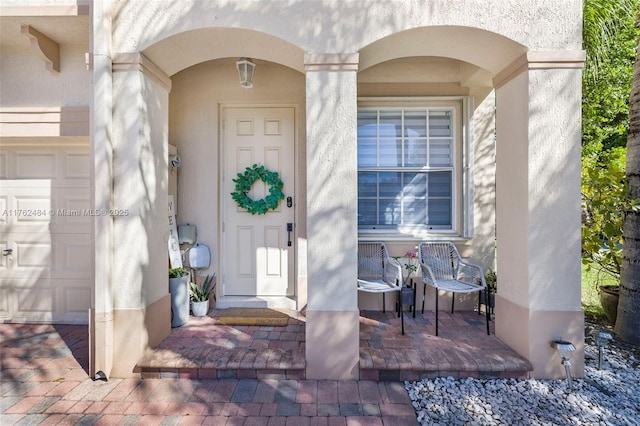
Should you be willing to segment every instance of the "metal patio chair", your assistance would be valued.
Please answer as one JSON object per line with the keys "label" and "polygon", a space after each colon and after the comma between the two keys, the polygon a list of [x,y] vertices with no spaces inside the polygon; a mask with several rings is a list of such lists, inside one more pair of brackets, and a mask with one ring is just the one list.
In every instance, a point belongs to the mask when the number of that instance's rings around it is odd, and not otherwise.
{"label": "metal patio chair", "polygon": [[[461,257],[457,249],[453,243],[447,242],[430,243],[421,241],[418,246],[418,255],[422,272],[422,278],[424,286],[430,286],[436,289],[435,305],[436,325],[436,337],[438,333],[438,297],[439,291],[452,292],[452,302],[451,311],[453,315],[455,297],[455,293],[468,293],[485,291],[486,301],[489,297],[482,268],[480,266],[465,262]],[[490,334],[489,322],[490,318],[489,310],[485,309],[487,335]]]}
{"label": "metal patio chair", "polygon": [[[373,293],[381,293],[383,297],[383,312],[386,312],[386,302],[385,297],[386,293],[400,293],[401,287],[402,272],[400,264],[394,261],[390,256],[385,243],[381,242],[358,242],[358,277],[357,281],[358,291]],[[400,301],[396,300],[396,309],[400,305]]]}

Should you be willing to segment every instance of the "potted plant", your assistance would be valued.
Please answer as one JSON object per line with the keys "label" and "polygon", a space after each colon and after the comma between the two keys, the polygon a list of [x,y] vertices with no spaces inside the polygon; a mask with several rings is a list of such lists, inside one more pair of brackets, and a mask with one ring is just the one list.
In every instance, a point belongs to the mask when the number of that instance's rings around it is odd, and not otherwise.
{"label": "potted plant", "polygon": [[182,325],[187,321],[189,313],[189,271],[183,267],[173,268],[169,270],[169,291],[171,295],[171,327],[178,327]]}
{"label": "potted plant", "polygon": [[[418,271],[418,253],[414,250],[408,250],[404,256],[391,256],[397,263],[403,267],[402,272],[402,276],[401,301],[402,305],[406,305],[410,306],[410,310],[413,309],[415,318],[415,312],[416,296],[415,289],[413,285],[412,276]],[[400,260],[404,258],[404,263]]]}
{"label": "potted plant", "polygon": [[617,317],[617,310],[619,298],[619,285],[599,285],[599,298],[604,312],[607,319],[611,324],[615,325]]}
{"label": "potted plant", "polygon": [[[614,268],[593,268],[588,262],[586,272],[594,271],[596,285],[600,302],[605,315],[609,323],[615,325],[617,317],[617,308],[619,299],[620,271],[620,267]],[[603,250],[603,257],[610,254],[610,250]],[[621,252],[621,247],[616,247],[616,252]],[[614,255],[619,256],[619,253]]]}
{"label": "potted plant", "polygon": [[193,315],[199,317],[204,316],[208,313],[209,307],[209,301],[210,295],[215,286],[214,280],[215,274],[213,275],[207,275],[202,285],[191,282],[190,285],[192,309]]}
{"label": "potted plant", "polygon": [[410,250],[405,253],[405,263],[400,262],[403,257],[399,256],[394,256],[392,257],[396,262],[400,264],[404,267],[402,279],[404,287],[411,287],[411,277],[417,272],[418,268],[418,253],[414,250]]}

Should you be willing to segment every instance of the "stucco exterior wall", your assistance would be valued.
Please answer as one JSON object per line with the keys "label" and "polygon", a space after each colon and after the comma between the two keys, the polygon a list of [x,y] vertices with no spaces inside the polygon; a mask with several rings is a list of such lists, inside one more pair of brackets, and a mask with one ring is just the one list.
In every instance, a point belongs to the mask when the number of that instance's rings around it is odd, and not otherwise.
{"label": "stucco exterior wall", "polygon": [[[0,50],[2,58],[0,62],[0,87],[2,87],[2,106],[56,107],[61,106],[71,107],[88,106],[91,98],[91,72],[86,68],[85,55],[89,50],[89,32],[88,17],[58,18],[59,26],[69,28],[64,36],[49,33],[52,39],[61,43],[60,56],[60,74],[55,74],[46,70],[45,64],[32,48],[29,39],[21,33],[21,20],[17,17],[3,18],[0,33],[6,39],[0,42]],[[32,27],[48,32],[36,23]],[[52,27],[49,20],[45,29]],[[55,21],[56,18],[48,18]]]}
{"label": "stucco exterior wall", "polygon": [[[573,260],[580,258],[581,248],[580,217],[580,193],[572,189],[580,187],[580,129],[575,126],[581,120],[581,70],[577,69],[561,70],[537,70],[529,73],[530,118],[529,139],[530,177],[529,203],[532,210],[529,242],[531,250],[539,254],[539,258],[529,264],[530,281],[537,284],[529,289],[532,309],[566,311],[580,311],[580,263]],[[553,240],[563,243],[546,248],[547,243]],[[553,269],[547,266],[551,264],[555,265]]]}
{"label": "stucco exterior wall", "polygon": [[125,66],[113,73],[113,132],[111,140],[113,149],[113,195],[111,207],[114,211],[112,228],[113,260],[112,280],[107,290],[112,298],[113,343],[113,374],[118,377],[127,377],[135,374],[133,368],[147,346],[158,344],[170,331],[170,315],[167,279],[168,262],[167,253],[168,227],[167,217],[168,191],[168,90],[136,67]]}
{"label": "stucco exterior wall", "polygon": [[[498,215],[498,237],[500,244],[500,263],[513,266],[501,277],[500,292],[507,298],[520,305],[542,310],[580,310],[580,264],[572,260],[580,257],[579,192],[574,193],[570,188],[578,188],[580,180],[580,164],[567,159],[579,159],[579,131],[572,124],[580,121],[580,92],[570,89],[580,86],[580,70],[537,70],[522,74],[498,90],[498,98],[512,107],[502,109],[497,129],[498,135],[497,156],[509,160],[500,162],[497,179]],[[524,291],[519,283],[525,276],[534,284]],[[531,102],[521,100],[521,92],[529,93]],[[525,171],[517,165],[526,162],[530,165]],[[563,243],[550,246],[548,242],[557,239]],[[529,241],[524,245],[519,245],[517,241]],[[553,297],[549,297],[549,292],[553,287]]]}
{"label": "stucco exterior wall", "polygon": [[90,85],[91,73],[87,69],[83,58],[89,46],[66,46],[62,49],[61,56],[62,69],[60,74],[53,74],[45,69],[43,61],[36,57],[28,46],[21,50],[7,52],[3,49],[0,64],[0,87],[2,87],[2,106],[88,106],[90,97]]}
{"label": "stucco exterior wall", "polygon": [[[167,144],[168,130],[167,126],[168,94],[137,71],[114,73],[114,93],[116,99],[126,99],[126,102],[114,102],[114,191],[113,208],[126,210],[127,214],[114,216],[114,266],[113,300],[115,309],[141,309],[165,295],[167,291],[166,282],[167,259],[166,252],[167,222],[166,211],[168,188]],[[133,104],[138,114],[127,114]]]}
{"label": "stucco exterior wall", "polygon": [[114,2],[115,13],[118,17],[114,30],[114,47],[116,51],[130,52],[143,50],[160,40],[189,29],[209,27],[244,27],[267,33],[288,41],[310,52],[357,52],[363,47],[388,35],[415,27],[426,26],[457,25],[477,28],[500,34],[532,49],[579,49],[581,45],[581,0],[563,0],[560,8],[556,0],[543,0],[523,6],[521,1],[446,0],[436,1],[357,1],[353,0],[275,1],[264,2],[246,1],[179,1],[134,2],[119,0]]}
{"label": "stucco exterior wall", "polygon": [[[528,113],[527,102],[512,103],[510,107],[501,112],[501,119],[497,124],[497,133],[501,135],[498,141],[496,155],[501,166],[500,172],[497,176],[497,190],[505,194],[499,197],[499,207],[501,202],[506,206],[507,197],[510,201],[508,207],[497,209],[497,236],[499,240],[503,239],[513,241],[528,241],[528,230],[523,224],[527,222],[524,218],[529,215],[528,206],[528,175],[521,172],[521,166],[528,161],[528,146],[523,143],[516,143],[511,141],[526,140],[527,136],[527,128],[523,126],[511,126],[510,123],[528,123]],[[518,250],[501,250],[500,263],[512,266],[500,273],[500,294],[507,294],[517,305],[526,306],[529,302],[529,296],[528,291],[519,291],[517,284],[522,277],[527,277],[529,273],[529,266],[526,261],[530,248],[528,244],[518,245]],[[498,90],[498,98],[507,102],[512,99],[518,99],[523,92],[527,93],[528,77],[524,72]]]}
{"label": "stucco exterior wall", "polygon": [[496,335],[532,362],[535,377],[558,377],[562,375],[561,365],[553,361],[554,352],[549,343],[555,339],[565,339],[576,344],[578,356],[573,372],[579,376],[583,375],[584,318],[580,305],[580,164],[580,95],[581,73],[578,68],[562,69],[529,69],[499,88],[497,94],[497,210],[499,289],[496,301],[496,318],[510,318],[496,323]]}
{"label": "stucco exterior wall", "polygon": [[490,268],[495,270],[495,252],[494,248],[496,219],[495,214],[496,165],[495,150],[495,92],[492,91],[486,98],[475,97],[477,104],[473,116],[474,142],[473,146],[474,160],[474,199],[473,208],[474,230],[474,238],[471,244],[470,260],[480,265],[486,270]]}

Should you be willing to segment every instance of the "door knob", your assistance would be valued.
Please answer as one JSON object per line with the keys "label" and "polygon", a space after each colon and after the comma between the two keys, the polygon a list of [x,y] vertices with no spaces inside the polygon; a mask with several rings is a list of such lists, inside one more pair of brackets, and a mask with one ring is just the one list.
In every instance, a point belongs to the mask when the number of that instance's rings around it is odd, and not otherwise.
{"label": "door knob", "polygon": [[12,255],[13,251],[14,250],[10,248],[8,249],[4,249],[3,252],[3,256],[8,256]]}

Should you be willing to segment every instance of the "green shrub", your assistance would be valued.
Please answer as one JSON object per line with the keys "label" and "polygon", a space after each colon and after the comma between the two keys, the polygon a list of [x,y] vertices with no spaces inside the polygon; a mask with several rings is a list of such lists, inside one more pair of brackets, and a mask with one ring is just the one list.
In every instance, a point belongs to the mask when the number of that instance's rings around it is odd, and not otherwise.
{"label": "green shrub", "polygon": [[598,271],[611,275],[619,283],[622,258],[622,235],[623,213],[629,203],[626,198],[625,169],[626,148],[616,148],[596,155],[584,156],[582,166],[582,263],[589,269],[594,266]]}
{"label": "green shrub", "polygon": [[169,269],[169,278],[178,278],[184,276],[189,275],[189,271],[186,268],[182,267],[178,267],[180,268],[175,268]]}
{"label": "green shrub", "polygon": [[213,281],[215,277],[215,273],[214,275],[207,275],[202,285],[199,286],[195,283],[190,283],[191,297],[192,302],[203,302],[208,300],[211,293],[215,287],[215,283]]}

